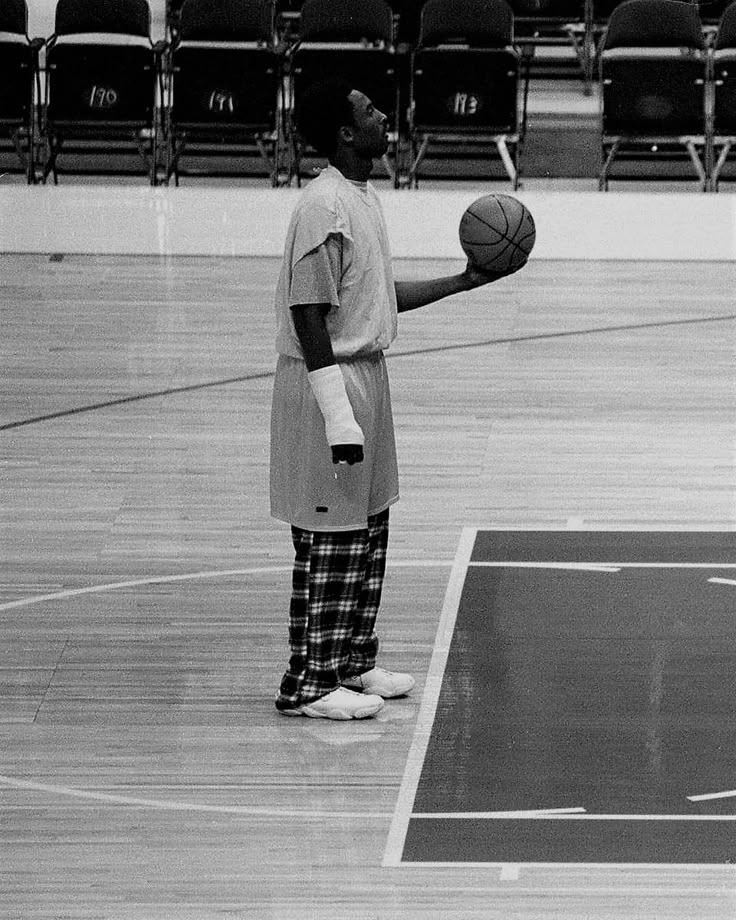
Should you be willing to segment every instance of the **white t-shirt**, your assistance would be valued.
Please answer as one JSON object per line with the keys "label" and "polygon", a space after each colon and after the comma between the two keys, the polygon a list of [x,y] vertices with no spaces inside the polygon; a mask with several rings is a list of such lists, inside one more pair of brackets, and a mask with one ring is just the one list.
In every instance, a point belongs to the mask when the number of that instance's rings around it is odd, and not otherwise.
{"label": "white t-shirt", "polygon": [[330,303],[331,307],[326,316],[326,325],[337,360],[372,354],[387,348],[395,338],[397,330],[397,308],[390,252],[384,216],[378,194],[370,183],[358,183],[347,180],[337,168],[329,166],[307,186],[293,213],[287,234],[283,264],[276,292],[277,335],[276,350],[282,355],[303,358],[302,350],[294,328],[291,307],[301,304]]}

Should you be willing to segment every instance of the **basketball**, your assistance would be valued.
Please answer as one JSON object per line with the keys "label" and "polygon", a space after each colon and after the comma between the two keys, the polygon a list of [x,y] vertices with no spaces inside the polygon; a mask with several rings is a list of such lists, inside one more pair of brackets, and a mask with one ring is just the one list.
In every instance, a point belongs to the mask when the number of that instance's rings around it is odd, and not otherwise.
{"label": "basketball", "polygon": [[465,211],[460,221],[459,232],[461,246],[472,264],[483,270],[500,272],[517,268],[525,263],[535,243],[536,233],[534,219],[524,204],[512,196],[504,194],[489,194],[476,199]]}

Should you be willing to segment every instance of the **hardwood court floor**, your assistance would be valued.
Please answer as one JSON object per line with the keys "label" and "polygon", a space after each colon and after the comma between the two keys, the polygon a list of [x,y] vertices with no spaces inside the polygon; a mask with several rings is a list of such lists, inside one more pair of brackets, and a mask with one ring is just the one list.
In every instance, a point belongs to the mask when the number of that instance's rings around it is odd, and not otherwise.
{"label": "hardwood court floor", "polygon": [[[12,256],[0,260],[2,306],[0,678],[0,914],[7,919],[207,920],[221,916],[289,920],[460,918],[599,920],[732,918],[736,912],[733,868],[629,869],[524,868],[517,874],[468,866],[457,870],[380,867],[412,736],[452,561],[462,527],[729,530],[736,522],[733,266],[729,264],[533,262],[517,277],[404,317],[390,360],[402,475],[402,499],[392,515],[391,565],[382,616],[383,664],[415,672],[418,691],[371,722],[348,725],[284,719],[275,713],[272,698],[285,660],[290,549],[287,529],[267,515],[267,460],[276,260]],[[457,263],[398,263],[398,278],[456,271]]]}

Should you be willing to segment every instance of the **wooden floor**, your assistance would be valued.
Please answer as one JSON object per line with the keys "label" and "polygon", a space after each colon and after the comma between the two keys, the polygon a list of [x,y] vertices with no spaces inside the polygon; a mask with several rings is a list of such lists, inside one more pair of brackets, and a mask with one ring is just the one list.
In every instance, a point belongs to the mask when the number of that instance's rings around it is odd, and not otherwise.
{"label": "wooden floor", "polygon": [[[0,916],[9,920],[206,920],[222,916],[264,920],[481,920],[723,920],[736,916],[734,868],[635,869],[523,868],[517,874],[483,868],[382,868],[382,858],[410,747],[451,566],[462,527],[715,530],[736,527],[734,269],[730,263],[534,262],[512,279],[402,317],[399,340],[389,354],[402,475],[402,499],[392,514],[391,563],[381,623],[384,666],[412,670],[419,686],[412,698],[392,702],[378,719],[352,725],[282,719],[272,704],[285,659],[290,557],[288,529],[268,517],[268,422],[273,354],[272,296],[279,261],[262,259],[5,256],[0,261],[0,489]],[[397,277],[422,277],[456,270],[457,263],[405,262],[396,264]]]}

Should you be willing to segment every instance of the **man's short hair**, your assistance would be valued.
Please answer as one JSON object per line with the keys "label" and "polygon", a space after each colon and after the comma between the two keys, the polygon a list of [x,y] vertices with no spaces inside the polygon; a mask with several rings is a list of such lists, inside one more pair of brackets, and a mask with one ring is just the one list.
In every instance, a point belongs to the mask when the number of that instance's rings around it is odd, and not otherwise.
{"label": "man's short hair", "polygon": [[352,126],[354,122],[352,101],[348,98],[353,89],[351,84],[340,78],[333,78],[310,85],[299,98],[296,110],[297,127],[302,138],[320,154],[329,158],[335,154],[339,129],[344,126]]}

